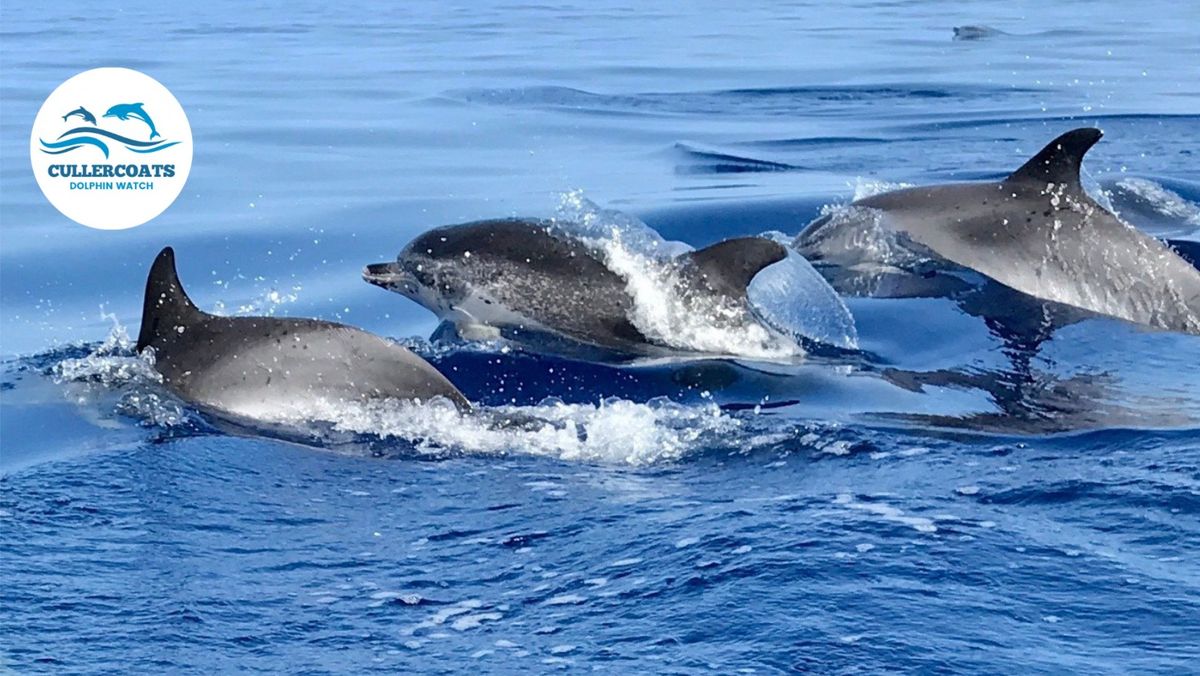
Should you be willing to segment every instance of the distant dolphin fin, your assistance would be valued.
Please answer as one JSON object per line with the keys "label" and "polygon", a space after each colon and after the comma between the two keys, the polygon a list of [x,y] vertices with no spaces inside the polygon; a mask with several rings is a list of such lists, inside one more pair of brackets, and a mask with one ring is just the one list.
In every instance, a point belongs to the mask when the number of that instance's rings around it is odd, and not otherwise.
{"label": "distant dolphin fin", "polygon": [[1067,132],[1050,142],[1038,153],[1008,177],[1004,182],[1030,182],[1064,184],[1073,189],[1082,191],[1080,173],[1083,157],[1092,146],[1099,141],[1103,134],[1098,128],[1081,128]]}
{"label": "distant dolphin fin", "polygon": [[701,275],[712,290],[735,298],[744,298],[749,284],[761,270],[786,258],[788,252],[783,245],[772,240],[758,237],[742,237],[723,241],[703,249],[682,254],[677,258],[685,267]]}
{"label": "distant dolphin fin", "polygon": [[142,319],[136,350],[139,352],[156,341],[165,331],[176,331],[177,327],[190,325],[205,315],[198,309],[184,291],[177,274],[173,249],[167,246],[159,253],[151,267],[147,280]]}

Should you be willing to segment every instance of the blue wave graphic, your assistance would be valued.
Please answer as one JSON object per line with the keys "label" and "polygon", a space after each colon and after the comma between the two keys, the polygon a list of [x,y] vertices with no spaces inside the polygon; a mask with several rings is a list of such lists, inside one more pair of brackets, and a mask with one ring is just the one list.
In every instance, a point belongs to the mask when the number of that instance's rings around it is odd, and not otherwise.
{"label": "blue wave graphic", "polygon": [[129,147],[127,145],[127,149],[133,152],[140,153],[153,153],[178,144],[182,142],[166,142],[152,148],[147,148],[141,149]]}
{"label": "blue wave graphic", "polygon": [[[91,145],[99,148],[107,159],[109,156],[109,151],[107,146],[102,140],[87,136],[79,136],[68,140],[51,143],[38,139],[44,147],[43,152],[50,154],[62,154],[76,149],[85,145]],[[55,149],[60,150],[46,150],[46,148]]]}
{"label": "blue wave graphic", "polygon": [[73,145],[61,150],[43,150],[44,153],[49,154],[62,154],[76,149],[83,146],[80,145]]}
{"label": "blue wave graphic", "polygon": [[102,136],[120,142],[128,150],[142,154],[153,153],[179,144],[179,141],[168,141],[161,139],[154,141],[141,141],[129,138],[113,132],[95,127],[78,127],[69,130],[60,135],[57,141],[49,142],[39,139],[44,147],[42,151],[48,154],[62,154],[87,145],[100,148],[106,158],[110,157],[108,145],[96,136]]}
{"label": "blue wave graphic", "polygon": [[107,130],[96,127],[78,127],[69,130],[60,135],[59,140],[68,135],[81,134],[94,134],[107,137],[118,141],[128,146],[146,147],[155,145],[162,141],[140,141],[123,136]]}

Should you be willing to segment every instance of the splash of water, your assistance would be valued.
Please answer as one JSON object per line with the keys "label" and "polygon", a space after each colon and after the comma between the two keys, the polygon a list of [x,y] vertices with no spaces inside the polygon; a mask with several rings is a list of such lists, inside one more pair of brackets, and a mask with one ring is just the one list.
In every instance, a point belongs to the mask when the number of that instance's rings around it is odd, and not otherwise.
{"label": "splash of water", "polygon": [[1178,219],[1191,226],[1200,227],[1200,206],[1156,182],[1139,178],[1124,178],[1117,182],[1116,186],[1126,192],[1143,201],[1157,213],[1169,218]]}
{"label": "splash of water", "polygon": [[69,398],[82,407],[103,410],[112,398],[117,398],[111,405],[112,411],[139,421],[145,425],[167,429],[196,426],[198,419],[184,404],[163,389],[161,375],[155,370],[153,350],[149,348],[139,355],[134,353],[134,343],[115,315],[103,313],[103,317],[112,323],[109,334],[103,341],[84,356],[61,359],[48,370],[53,381],[64,387]]}
{"label": "splash of water", "polygon": [[914,184],[899,182],[890,182],[873,179],[866,179],[862,177],[857,177],[853,183],[848,185],[853,189],[853,194],[852,201],[856,201],[864,199],[888,192],[914,187]]}
{"label": "splash of water", "polygon": [[769,232],[762,235],[786,246],[788,253],[787,259],[763,269],[752,281],[748,290],[748,297],[756,314],[772,327],[795,336],[809,337],[844,349],[856,349],[858,345],[857,329],[852,315],[840,296],[808,261],[790,246],[790,239],[782,232]]}
{"label": "splash of water", "polygon": [[679,350],[733,355],[757,359],[791,360],[804,356],[797,338],[804,337],[841,347],[855,347],[857,340],[852,317],[845,305],[824,279],[800,256],[794,254],[760,272],[749,289],[750,313],[741,305],[699,294],[687,294],[688,284],[682,281],[676,257],[693,249],[684,243],[667,241],[647,225],[628,214],[600,208],[577,191],[563,195],[553,229],[560,234],[578,239],[593,249],[612,271],[624,278],[634,305],[630,319],[646,336]]}
{"label": "splash of water", "polygon": [[690,251],[691,247],[681,242],[669,241],[636,217],[617,210],[605,209],[585,197],[584,191],[579,189],[561,194],[552,230],[562,235],[593,243],[602,243],[618,238],[626,250],[649,258],[668,259]]}
{"label": "splash of water", "polygon": [[721,298],[681,292],[687,285],[679,279],[680,269],[672,263],[638,254],[625,247],[622,238],[615,237],[604,244],[605,260],[610,269],[627,280],[627,289],[634,301],[630,319],[646,336],[677,349],[771,360],[786,360],[804,356],[803,349],[792,339],[769,330],[746,312],[745,308]]}
{"label": "splash of water", "polygon": [[741,421],[722,412],[714,403],[690,407],[661,399],[642,404],[620,399],[608,399],[596,404],[568,404],[552,399],[535,406],[504,406],[463,415],[449,401],[437,400],[421,403],[391,399],[362,402],[319,400],[296,405],[273,422],[302,425],[313,420],[333,421],[334,430],[408,442],[417,453],[438,457],[450,454],[499,455],[523,454],[554,457],[566,460],[618,464],[642,465],[679,460],[695,449],[720,445],[741,427]]}

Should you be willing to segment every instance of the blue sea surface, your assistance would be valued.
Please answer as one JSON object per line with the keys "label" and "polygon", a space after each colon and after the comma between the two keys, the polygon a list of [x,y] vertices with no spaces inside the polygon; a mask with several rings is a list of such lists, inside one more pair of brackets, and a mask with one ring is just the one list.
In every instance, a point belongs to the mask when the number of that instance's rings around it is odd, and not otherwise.
{"label": "blue sea surface", "polygon": [[[362,265],[389,259],[430,227],[490,217],[580,213],[643,221],[667,238],[700,247],[727,237],[776,231],[792,236],[828,208],[894,185],[1001,178],[1069,128],[1099,126],[1106,134],[1085,161],[1085,184],[1135,226],[1163,239],[1200,243],[1200,6],[1186,2],[999,2],[922,0],[760,3],[316,3],[3,3],[0,19],[0,665],[17,673],[504,673],[606,671],[616,673],[1197,673],[1200,658],[1200,339],[1093,317],[1026,341],[942,298],[848,298],[860,349],[813,351],[801,365],[725,359],[609,365],[502,347],[429,341],[438,320],[420,305],[361,281]],[[403,341],[428,358],[483,409],[477,420],[443,408],[341,410],[316,444],[227,432],[158,387],[133,352],[148,264],[163,245],[175,247],[184,285],[206,311],[334,319]],[[161,217],[130,231],[97,231],[69,222],[44,199],[29,168],[30,128],[44,98],[70,75],[103,65],[139,69],[167,85],[188,112],[195,159],[184,193]],[[544,426],[495,426],[484,418],[523,415],[549,421]]]}

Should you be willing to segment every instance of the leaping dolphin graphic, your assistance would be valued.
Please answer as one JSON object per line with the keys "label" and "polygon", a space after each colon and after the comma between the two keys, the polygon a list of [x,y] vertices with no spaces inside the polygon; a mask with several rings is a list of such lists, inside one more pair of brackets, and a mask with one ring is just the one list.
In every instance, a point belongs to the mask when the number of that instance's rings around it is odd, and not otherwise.
{"label": "leaping dolphin graphic", "polygon": [[110,107],[103,117],[115,117],[121,120],[127,120],[131,117],[138,120],[142,121],[148,125],[150,129],[150,134],[149,139],[153,139],[159,135],[153,121],[143,108],[144,103],[120,104]]}
{"label": "leaping dolphin graphic", "polygon": [[97,124],[97,120],[92,113],[82,106],[79,107],[63,116],[63,120],[66,121],[73,116],[79,116],[83,121],[93,125]]}

